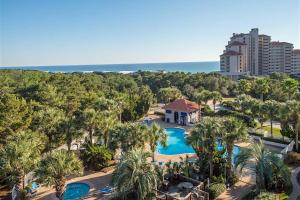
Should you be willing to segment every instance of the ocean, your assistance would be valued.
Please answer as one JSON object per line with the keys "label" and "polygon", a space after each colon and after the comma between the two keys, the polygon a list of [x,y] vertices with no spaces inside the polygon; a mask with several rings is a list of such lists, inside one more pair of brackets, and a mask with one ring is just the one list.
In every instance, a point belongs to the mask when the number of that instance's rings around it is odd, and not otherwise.
{"label": "ocean", "polygon": [[220,62],[210,61],[212,62],[186,62],[164,63],[151,63],[129,64],[110,64],[88,65],[74,65],[52,66],[35,66],[13,67],[0,67],[0,69],[11,69],[34,70],[50,72],[59,73],[64,73],[81,72],[85,73],[98,72],[110,72],[129,73],[139,71],[139,70],[144,71],[160,71],[173,72],[177,71],[184,72],[189,72],[193,73],[202,72],[208,73],[211,72],[215,72],[220,70]]}

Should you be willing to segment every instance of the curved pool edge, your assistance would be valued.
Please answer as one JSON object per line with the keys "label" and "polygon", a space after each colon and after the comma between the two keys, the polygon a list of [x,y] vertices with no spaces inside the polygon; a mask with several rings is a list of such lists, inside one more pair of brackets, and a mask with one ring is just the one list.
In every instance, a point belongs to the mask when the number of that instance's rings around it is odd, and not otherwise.
{"label": "curved pool edge", "polygon": [[[88,194],[96,190],[96,189],[94,185],[94,184],[89,181],[84,180],[84,181],[79,180],[79,181],[74,180],[70,180],[68,181],[67,181],[66,185],[73,183],[83,183],[89,185],[90,188],[86,196],[84,197],[88,196]],[[55,189],[51,196],[52,198],[50,199],[58,200],[57,196],[56,198],[56,194]]]}
{"label": "curved pool edge", "polygon": [[[182,127],[164,127],[165,132],[167,132],[167,134],[169,137],[168,130],[172,133],[173,131],[182,134],[182,138],[184,141],[180,144],[178,145],[184,144],[184,149],[186,145],[189,148],[182,151],[184,152],[172,153],[170,153],[162,151],[161,147],[159,144],[156,150],[155,154],[163,156],[173,157],[171,156],[183,157],[187,155],[192,156],[196,154],[197,153],[193,150],[192,150],[191,146],[186,144],[186,139],[185,139],[187,135],[189,135],[190,132],[184,128]],[[171,147],[173,145],[172,143]],[[190,150],[187,149],[191,148],[190,149]]]}

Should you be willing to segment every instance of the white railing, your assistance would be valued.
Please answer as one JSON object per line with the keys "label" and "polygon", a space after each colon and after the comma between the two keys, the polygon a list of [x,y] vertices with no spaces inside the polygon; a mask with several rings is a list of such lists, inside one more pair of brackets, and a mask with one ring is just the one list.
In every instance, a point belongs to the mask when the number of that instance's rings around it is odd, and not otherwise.
{"label": "white railing", "polygon": [[286,155],[288,152],[293,150],[293,147],[295,143],[293,139],[290,143],[290,144],[287,145],[280,153],[284,155]]}

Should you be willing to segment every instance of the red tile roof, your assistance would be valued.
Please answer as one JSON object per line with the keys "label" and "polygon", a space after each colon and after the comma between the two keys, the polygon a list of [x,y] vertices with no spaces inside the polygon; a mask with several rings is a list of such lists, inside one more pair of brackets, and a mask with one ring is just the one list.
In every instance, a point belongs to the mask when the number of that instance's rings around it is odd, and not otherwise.
{"label": "red tile roof", "polygon": [[192,112],[200,109],[200,105],[197,104],[197,103],[189,101],[185,99],[178,99],[164,106],[163,109],[168,109],[177,111],[182,112]]}
{"label": "red tile roof", "polygon": [[220,56],[228,56],[239,55],[243,55],[241,53],[234,51],[231,50],[227,51]]}

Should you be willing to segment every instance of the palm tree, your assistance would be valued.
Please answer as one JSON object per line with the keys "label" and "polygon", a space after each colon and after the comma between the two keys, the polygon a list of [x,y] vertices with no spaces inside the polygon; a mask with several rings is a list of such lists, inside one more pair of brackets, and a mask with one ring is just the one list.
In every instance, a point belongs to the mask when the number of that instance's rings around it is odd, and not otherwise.
{"label": "palm tree", "polygon": [[44,108],[40,110],[35,113],[33,117],[33,121],[31,126],[32,130],[43,133],[47,136],[48,140],[45,148],[47,152],[48,151],[52,151],[55,147],[56,148],[58,144],[61,144],[64,138],[64,135],[60,129],[64,120],[65,116],[64,112],[60,109],[49,107],[42,107]]}
{"label": "palm tree", "polygon": [[255,107],[252,109],[257,109],[258,115],[258,120],[261,126],[261,130],[263,127],[263,125],[266,120],[267,122],[268,117],[267,112],[265,109],[264,103],[260,101],[259,103],[258,101],[258,107],[255,108]]}
{"label": "palm tree", "polygon": [[235,141],[238,140],[245,139],[247,133],[245,125],[240,121],[235,118],[231,117],[232,118],[228,118],[224,119],[222,126],[223,132],[222,140],[224,140],[226,144],[227,156],[227,180],[230,180],[232,177],[232,156],[234,144]]}
{"label": "palm tree", "polygon": [[202,153],[207,154],[208,156],[210,171],[209,169],[210,173],[209,175],[211,179],[213,175],[213,153],[215,150],[216,137],[220,136],[220,124],[219,120],[215,118],[207,117],[208,118],[203,118],[203,120],[193,128],[191,132],[188,136],[186,142],[187,140],[187,144],[191,145],[195,151],[198,157],[199,158],[200,158]]}
{"label": "palm tree", "polygon": [[65,138],[67,146],[68,151],[70,151],[73,140],[80,138],[83,134],[82,131],[78,130],[80,129],[79,123],[80,124],[79,120],[74,116],[66,116],[63,121],[60,129],[64,134],[65,132]]}
{"label": "palm tree", "polygon": [[195,95],[197,103],[200,104],[203,102],[206,106],[208,102],[211,98],[211,92],[207,90],[203,90],[199,93],[198,93]]}
{"label": "palm tree", "polygon": [[256,188],[258,192],[267,188],[268,184],[272,182],[276,175],[280,174],[285,183],[288,184],[290,181],[290,174],[288,170],[281,159],[277,155],[272,152],[268,151],[261,142],[260,142],[253,145],[249,148],[241,149],[240,153],[237,156],[235,168],[241,167],[240,170],[242,171],[246,165],[250,164],[249,167],[253,166],[253,169],[256,175]]}
{"label": "palm tree", "polygon": [[292,123],[293,129],[295,136],[294,141],[295,139],[296,151],[299,152],[299,135],[300,117],[300,102],[295,100],[290,100],[292,101],[287,101],[286,105],[288,106],[286,107],[289,112],[289,118]]}
{"label": "palm tree", "polygon": [[161,179],[161,173],[158,173],[157,167],[153,164],[148,162],[147,160],[150,156],[149,152],[145,152],[141,149],[133,149],[126,153],[121,161],[117,166],[114,172],[113,177],[113,184],[121,194],[125,196],[129,194],[136,194],[135,199],[142,200],[146,199],[150,195],[151,195],[153,191],[157,189],[159,182]]}
{"label": "palm tree", "polygon": [[280,105],[277,101],[271,100],[267,100],[269,101],[264,102],[263,106],[269,119],[270,119],[271,131],[271,137],[273,137],[273,122],[276,117],[276,116],[278,113],[280,106]]}
{"label": "palm tree", "polygon": [[300,84],[299,83],[297,80],[290,78],[286,78],[288,79],[284,79],[284,80],[281,85],[282,85],[282,88],[284,92],[288,94],[288,100],[291,100],[292,96],[297,92]]}
{"label": "palm tree", "polygon": [[210,98],[212,99],[213,103],[214,110],[215,112],[215,107],[218,100],[219,102],[222,101],[222,97],[221,93],[217,91],[213,91],[212,93],[211,91]]}
{"label": "palm tree", "polygon": [[15,184],[21,184],[22,188],[25,189],[25,177],[30,171],[34,170],[41,158],[41,152],[44,147],[43,142],[44,138],[42,138],[36,133],[28,130],[26,131],[15,133],[7,139],[7,144],[2,148],[0,148],[0,174],[7,179],[10,183]]}
{"label": "palm tree", "polygon": [[143,125],[139,123],[134,123],[130,122],[132,123],[124,123],[116,124],[113,128],[109,130],[109,147],[114,150],[118,148],[121,148],[123,152],[126,152],[132,149],[137,148],[144,148],[145,144],[146,139],[147,141],[148,130],[147,126]]}
{"label": "palm tree", "polygon": [[249,93],[252,88],[252,86],[251,82],[245,79],[243,79],[239,81],[238,85],[238,89],[240,93],[241,94],[245,94]]}
{"label": "palm tree", "polygon": [[269,82],[270,81],[266,78],[258,78],[255,82],[255,88],[260,94],[260,98],[263,102],[264,100],[264,95],[268,93],[270,89]]}
{"label": "palm tree", "polygon": [[281,130],[280,130],[282,137],[283,141],[284,140],[285,132],[291,130],[289,124],[289,112],[287,108],[286,110],[286,103],[279,103],[279,108],[277,113],[276,120],[278,120],[280,122],[280,126]]}
{"label": "palm tree", "polygon": [[99,111],[96,110],[92,108],[86,108],[81,114],[82,120],[81,118],[82,124],[83,129],[87,131],[89,134],[89,141],[92,145],[93,141],[93,137],[95,132],[99,127],[102,119]]}
{"label": "palm tree", "polygon": [[99,125],[99,129],[100,129],[104,140],[104,144],[107,148],[109,141],[109,132],[112,128],[117,122],[118,120],[117,113],[113,111],[109,111],[107,110],[105,111],[101,111],[101,115],[100,113],[101,119]]}
{"label": "palm tree", "polygon": [[68,151],[70,151],[73,140],[76,139],[80,138],[83,134],[80,130],[79,111],[80,104],[79,99],[79,98],[72,94],[71,94],[66,97],[66,101],[63,106],[63,108],[65,112],[65,116],[60,129],[65,135],[65,139],[67,144]]}
{"label": "palm tree", "polygon": [[83,170],[83,166],[82,163],[77,157],[74,153],[68,152],[64,150],[58,150],[60,151],[55,151],[55,152],[46,156],[41,162],[37,170],[36,171],[36,175],[40,180],[48,185],[53,185],[55,186],[56,194],[57,198],[61,200],[63,199],[63,194],[65,190],[66,182],[67,177],[73,175],[78,175],[82,174]]}
{"label": "palm tree", "polygon": [[150,147],[152,154],[152,160],[154,163],[154,156],[156,149],[156,147],[158,144],[159,143],[163,146],[165,147],[167,142],[167,135],[164,130],[158,124],[154,123],[148,128],[148,131],[147,135]]}

